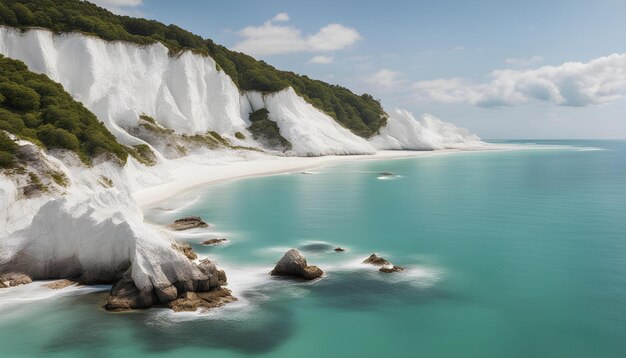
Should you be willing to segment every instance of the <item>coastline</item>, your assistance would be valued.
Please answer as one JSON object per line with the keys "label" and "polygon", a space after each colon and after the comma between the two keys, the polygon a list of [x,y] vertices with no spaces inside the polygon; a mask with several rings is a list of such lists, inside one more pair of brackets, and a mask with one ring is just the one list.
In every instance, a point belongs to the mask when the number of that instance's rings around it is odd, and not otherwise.
{"label": "coastline", "polygon": [[468,153],[488,151],[499,151],[517,149],[512,146],[505,146],[494,144],[489,144],[483,147],[467,149],[447,149],[427,151],[387,150],[379,151],[375,154],[367,155],[354,155],[307,157],[272,157],[267,159],[238,161],[220,165],[202,165],[196,164],[182,166],[176,169],[177,179],[135,191],[131,194],[138,206],[142,208],[192,189],[229,180],[272,175],[295,171],[301,171],[341,162],[367,160],[386,160],[425,157],[458,153]]}

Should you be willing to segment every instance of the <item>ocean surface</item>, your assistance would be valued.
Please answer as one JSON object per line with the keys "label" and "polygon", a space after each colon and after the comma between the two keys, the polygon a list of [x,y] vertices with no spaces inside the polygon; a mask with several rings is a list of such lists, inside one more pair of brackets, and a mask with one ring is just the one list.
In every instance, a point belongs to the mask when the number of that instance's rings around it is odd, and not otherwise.
{"label": "ocean surface", "polygon": [[[202,215],[214,228],[181,233],[176,239],[189,242],[199,254],[217,260],[228,274],[229,286],[240,301],[207,314],[191,313],[176,314],[162,309],[113,314],[102,310],[108,289],[71,289],[50,299],[10,303],[0,295],[0,356],[103,357],[249,357],[520,357],[626,357],[626,141],[509,141],[532,149],[515,151],[462,153],[400,160],[347,162],[306,172],[229,181],[194,190],[151,207],[146,212],[146,221],[163,225],[185,215]],[[321,280],[302,282],[269,277],[268,273],[288,248],[299,248],[311,263],[327,272]],[[374,251],[407,270],[388,275],[360,262]],[[230,241],[209,248],[198,243],[216,236]],[[332,250],[338,246],[348,250],[340,254]]]}

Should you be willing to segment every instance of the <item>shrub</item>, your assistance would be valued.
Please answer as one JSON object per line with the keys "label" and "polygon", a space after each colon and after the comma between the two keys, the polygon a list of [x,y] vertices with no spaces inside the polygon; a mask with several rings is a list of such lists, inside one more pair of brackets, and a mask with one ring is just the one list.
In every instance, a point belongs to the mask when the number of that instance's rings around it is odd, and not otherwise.
{"label": "shrub", "polygon": [[253,112],[249,115],[249,119],[252,123],[253,122],[264,120],[267,120],[269,112],[266,108],[262,108]]}
{"label": "shrub", "polygon": [[245,135],[244,134],[240,132],[236,132],[235,135],[235,137],[238,139],[243,140],[245,139]]}
{"label": "shrub", "polygon": [[156,162],[156,157],[148,145],[144,144],[139,144],[141,145],[136,145],[132,147],[129,151],[130,154],[141,163],[148,166],[153,166]]}
{"label": "shrub", "polygon": [[268,119],[255,121],[248,129],[252,134],[254,139],[260,142],[270,148],[285,151],[292,148],[291,143],[281,135],[277,123]]}
{"label": "shrub", "polygon": [[21,111],[29,111],[38,109],[40,104],[40,97],[38,93],[32,89],[26,86],[10,81],[8,82],[0,83],[0,92],[5,99],[4,104]]}
{"label": "shrub", "polygon": [[[90,158],[105,152],[112,153],[124,162],[128,154],[126,150],[96,117],[79,102],[75,101],[68,93],[64,91],[61,85],[50,80],[47,76],[30,72],[25,64],[19,61],[6,58],[0,55],[0,130],[4,130],[21,138],[31,141],[48,149],[59,148],[71,150],[77,153],[82,160],[88,163]],[[7,161],[8,157],[5,153],[3,162]],[[2,16],[2,6],[0,6],[0,16]]]}

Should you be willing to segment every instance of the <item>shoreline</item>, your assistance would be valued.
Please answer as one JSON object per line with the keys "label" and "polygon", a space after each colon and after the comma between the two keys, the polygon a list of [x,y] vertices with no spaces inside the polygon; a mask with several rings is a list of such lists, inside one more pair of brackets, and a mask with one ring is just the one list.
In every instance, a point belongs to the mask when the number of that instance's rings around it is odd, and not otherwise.
{"label": "shoreline", "polygon": [[171,181],[135,191],[131,194],[139,207],[143,208],[190,190],[225,181],[245,178],[267,176],[296,171],[302,171],[342,162],[369,160],[389,160],[427,157],[457,153],[470,153],[492,151],[501,151],[519,149],[523,148],[507,145],[489,144],[484,147],[469,149],[447,149],[427,151],[411,151],[405,150],[389,151],[380,151],[375,154],[363,155],[340,155],[313,157],[271,157],[267,159],[238,161],[221,165],[188,165],[176,168],[177,178]]}

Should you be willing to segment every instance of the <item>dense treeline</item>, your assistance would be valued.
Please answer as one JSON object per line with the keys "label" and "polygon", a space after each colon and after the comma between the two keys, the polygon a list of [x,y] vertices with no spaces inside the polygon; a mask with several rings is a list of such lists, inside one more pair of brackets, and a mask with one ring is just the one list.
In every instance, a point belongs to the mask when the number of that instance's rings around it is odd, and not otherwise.
{"label": "dense treeline", "polygon": [[59,33],[77,31],[98,36],[106,40],[122,40],[143,45],[161,42],[174,54],[184,49],[188,49],[197,53],[211,55],[222,69],[231,77],[241,90],[253,90],[265,92],[275,92],[290,86],[310,103],[331,116],[358,135],[365,137],[375,134],[379,128],[386,123],[386,116],[380,103],[368,94],[359,96],[343,87],[329,84],[290,72],[280,71],[268,64],[245,54],[232,51],[174,25],[165,25],[156,21],[117,15],[88,2],[77,0],[3,0],[0,4],[0,24],[18,27],[44,27]]}
{"label": "dense treeline", "polygon": [[[0,56],[0,131],[5,131],[49,149],[57,148],[66,149],[76,152],[82,160],[88,163],[90,158],[106,152],[113,153],[122,161],[126,160],[128,154],[125,147],[118,143],[115,138],[97,118],[79,102],[75,101],[61,86],[44,75],[31,72],[23,62]],[[7,167],[13,163],[17,147],[4,132],[0,132],[0,167]]]}

